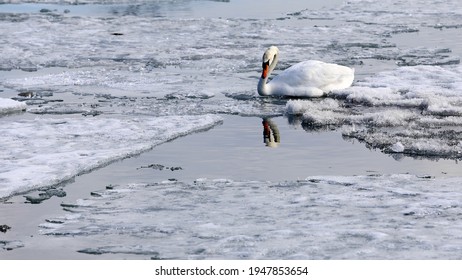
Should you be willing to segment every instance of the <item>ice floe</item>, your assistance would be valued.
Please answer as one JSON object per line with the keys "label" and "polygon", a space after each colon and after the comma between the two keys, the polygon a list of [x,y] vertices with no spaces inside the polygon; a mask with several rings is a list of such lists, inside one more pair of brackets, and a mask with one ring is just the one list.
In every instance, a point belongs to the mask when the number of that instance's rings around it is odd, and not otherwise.
{"label": "ice floe", "polygon": [[21,102],[16,101],[11,99],[1,98],[0,99],[0,115],[5,114],[23,111],[25,111],[27,107],[27,105]]}
{"label": "ice floe", "polygon": [[211,259],[457,259],[461,257],[462,240],[459,236],[462,225],[457,218],[461,213],[460,179],[441,179],[421,178],[410,175],[381,175],[383,176],[310,177],[300,181],[272,182],[220,180],[201,179],[194,182],[167,182],[148,184],[129,184],[95,191],[93,196],[62,205],[68,214],[41,224],[41,233],[56,238],[78,240],[81,247],[75,250],[87,254],[127,254],[138,258]]}
{"label": "ice floe", "polygon": [[293,116],[298,116],[305,126],[320,127],[333,126],[342,127],[344,136],[356,138],[367,143],[370,147],[379,148],[386,152],[403,153],[414,155],[456,158],[460,158],[462,154],[462,139],[460,125],[462,121],[462,66],[447,67],[433,66],[416,66],[414,67],[401,67],[391,71],[382,72],[359,81],[351,88],[329,94],[334,99],[316,100],[291,100],[286,103],[286,114]]}
{"label": "ice floe", "polygon": [[221,117],[209,115],[197,116],[143,117],[119,118],[104,117],[52,118],[48,117],[13,121],[0,119],[0,140],[2,147],[0,154],[0,198],[42,187],[56,185],[77,175],[105,165],[113,161],[137,154],[152,148],[157,145],[181,136],[213,127],[221,121]]}

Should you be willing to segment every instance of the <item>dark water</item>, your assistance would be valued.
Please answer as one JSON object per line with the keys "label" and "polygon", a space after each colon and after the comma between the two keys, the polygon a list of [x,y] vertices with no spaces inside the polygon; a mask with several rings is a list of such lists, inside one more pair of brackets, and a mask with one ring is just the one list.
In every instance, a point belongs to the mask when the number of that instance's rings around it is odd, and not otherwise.
{"label": "dark water", "polygon": [[[252,180],[267,180],[274,181],[303,179],[308,176],[321,175],[354,175],[407,173],[419,175],[444,176],[460,176],[460,168],[455,160],[446,160],[416,159],[409,157],[387,155],[378,150],[368,149],[359,141],[342,137],[341,133],[337,131],[312,132],[290,124],[286,117],[277,117],[270,120],[279,131],[280,142],[275,148],[268,147],[264,140],[264,132],[263,119],[254,117],[225,116],[224,124],[207,132],[195,134],[161,145],[149,152],[132,159],[127,159],[95,172],[100,176],[89,174],[92,182],[102,176],[103,182],[108,180],[112,183],[134,181],[155,181],[173,178],[180,180],[194,180],[198,178],[218,179],[222,178]],[[168,166],[179,166],[183,169],[173,172],[134,168],[151,164],[160,164]]]}

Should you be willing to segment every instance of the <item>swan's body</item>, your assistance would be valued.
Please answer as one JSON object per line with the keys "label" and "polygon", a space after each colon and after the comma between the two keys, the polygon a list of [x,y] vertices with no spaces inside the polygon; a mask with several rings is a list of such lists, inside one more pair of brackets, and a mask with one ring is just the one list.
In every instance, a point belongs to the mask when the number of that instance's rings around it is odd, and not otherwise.
{"label": "swan's body", "polygon": [[354,77],[354,69],[344,66],[312,60],[304,61],[296,64],[285,70],[274,78],[269,82],[267,82],[269,76],[275,67],[278,61],[278,55],[279,51],[277,47],[273,46],[266,50],[263,56],[263,70],[262,75],[259,81],[257,90],[260,95],[286,96],[303,97],[320,97],[331,91],[344,89],[349,87],[353,83]]}

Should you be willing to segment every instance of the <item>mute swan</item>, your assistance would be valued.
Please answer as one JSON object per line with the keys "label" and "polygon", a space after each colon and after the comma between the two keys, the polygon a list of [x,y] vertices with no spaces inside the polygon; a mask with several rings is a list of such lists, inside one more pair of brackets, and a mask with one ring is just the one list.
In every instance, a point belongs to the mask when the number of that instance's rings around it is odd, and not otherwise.
{"label": "mute swan", "polygon": [[264,96],[268,95],[281,96],[308,97],[320,97],[333,90],[338,90],[348,88],[352,83],[354,79],[354,69],[344,66],[312,60],[304,61],[296,64],[283,71],[269,82],[266,81],[278,62],[279,50],[276,46],[271,46],[264,52],[262,65],[263,69],[262,74],[258,84],[257,90],[260,95]]}

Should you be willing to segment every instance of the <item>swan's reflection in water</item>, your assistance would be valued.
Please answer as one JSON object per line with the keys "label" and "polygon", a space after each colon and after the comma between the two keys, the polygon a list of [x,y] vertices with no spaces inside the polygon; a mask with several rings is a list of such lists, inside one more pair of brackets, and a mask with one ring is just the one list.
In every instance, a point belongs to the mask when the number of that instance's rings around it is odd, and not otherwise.
{"label": "swan's reflection in water", "polygon": [[276,124],[269,118],[263,118],[262,125],[263,123],[263,140],[266,146],[274,148],[279,146],[280,142],[280,135],[279,130]]}

